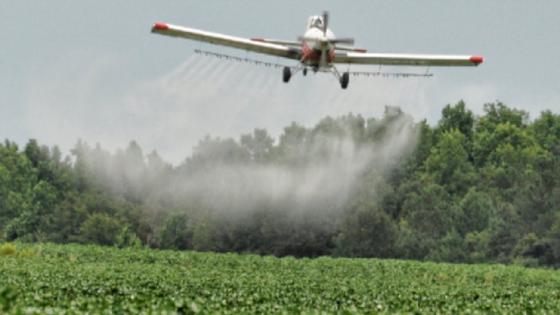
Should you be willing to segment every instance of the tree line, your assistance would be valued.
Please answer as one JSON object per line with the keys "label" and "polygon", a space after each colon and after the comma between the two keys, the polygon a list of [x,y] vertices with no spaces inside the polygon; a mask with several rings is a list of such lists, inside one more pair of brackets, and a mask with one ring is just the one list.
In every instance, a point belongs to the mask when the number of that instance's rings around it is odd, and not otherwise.
{"label": "tree line", "polygon": [[[265,129],[258,129],[237,139],[205,137],[193,149],[192,155],[175,167],[167,163],[154,151],[146,155],[135,141],[131,142],[126,149],[112,153],[79,140],[67,157],[58,148],[45,146],[32,139],[22,148],[8,140],[0,145],[0,239],[31,242],[90,243],[123,247],[148,246],[153,248],[226,252],[230,251],[303,257],[326,255],[353,257],[374,257],[474,263],[485,262],[516,263],[531,266],[560,266],[560,115],[547,110],[531,121],[527,113],[498,102],[486,104],[482,115],[476,116],[461,102],[443,108],[440,121],[432,127],[425,121],[413,123],[417,137],[409,149],[393,157],[391,167],[380,168],[378,159],[365,159],[365,165],[353,173],[344,198],[334,199],[332,191],[320,192],[336,182],[326,181],[314,186],[315,198],[298,202],[296,197],[307,185],[282,195],[254,193],[264,187],[275,188],[284,173],[273,173],[276,169],[289,170],[294,174],[303,173],[329,158],[329,145],[324,139],[350,139],[354,150],[378,144],[386,138],[393,120],[408,116],[400,111],[389,110],[379,119],[350,114],[335,118],[327,117],[311,128],[294,123],[284,129],[276,142]],[[254,185],[247,197],[242,188],[223,186],[223,170],[228,170],[227,176],[242,185]],[[269,175],[270,182],[251,183],[253,177],[241,178],[254,169]],[[210,181],[206,174],[216,174]]]}

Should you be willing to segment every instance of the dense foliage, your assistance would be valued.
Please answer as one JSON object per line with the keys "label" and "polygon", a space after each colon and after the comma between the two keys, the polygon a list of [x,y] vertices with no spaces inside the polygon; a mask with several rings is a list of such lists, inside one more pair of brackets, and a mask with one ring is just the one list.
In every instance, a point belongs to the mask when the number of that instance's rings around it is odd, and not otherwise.
{"label": "dense foliage", "polygon": [[269,256],[162,251],[147,249],[119,249],[87,245],[17,245],[17,251],[0,256],[0,314],[188,314],[195,313],[250,314],[291,313],[304,314],[345,313],[414,314],[556,314],[560,312],[560,274],[550,270],[531,269],[517,266],[441,264],[391,260],[334,258],[298,259],[291,257],[277,258]]}
{"label": "dense foliage", "polygon": [[[442,117],[435,127],[423,122],[414,124],[419,138],[409,148],[381,163],[379,157],[368,159],[332,159],[329,139],[344,139],[333,147],[346,147],[349,140],[354,152],[389,150],[392,143],[380,145],[388,136],[391,122],[405,114],[390,109],[382,119],[365,119],[358,115],[322,119],[313,129],[294,124],[287,126],[276,142],[265,130],[259,129],[236,140],[205,137],[193,150],[193,155],[177,166],[168,165],[154,151],[146,156],[135,142],[114,154],[80,141],[75,146],[70,157],[63,157],[59,149],[42,146],[32,139],[22,149],[9,140],[0,145],[0,238],[7,240],[91,243],[124,247],[149,246],[155,248],[302,256],[331,255],[353,257],[382,257],[457,262],[512,262],[528,265],[560,266],[560,115],[547,111],[532,121],[525,112],[497,103],[485,104],[485,113],[478,118],[461,103],[443,108]],[[336,168],[338,164],[353,165],[363,163],[348,176],[343,172],[320,178],[319,190],[307,191],[308,184],[280,196],[254,193],[260,189],[279,187],[283,173],[274,172],[279,168],[304,175],[317,164],[319,170]],[[249,174],[255,170],[271,176],[269,182],[255,182]],[[304,192],[315,197],[301,200],[296,197]],[[340,199],[336,190],[349,186]],[[345,180],[349,185],[332,186]],[[210,182],[206,174],[217,175]]]}

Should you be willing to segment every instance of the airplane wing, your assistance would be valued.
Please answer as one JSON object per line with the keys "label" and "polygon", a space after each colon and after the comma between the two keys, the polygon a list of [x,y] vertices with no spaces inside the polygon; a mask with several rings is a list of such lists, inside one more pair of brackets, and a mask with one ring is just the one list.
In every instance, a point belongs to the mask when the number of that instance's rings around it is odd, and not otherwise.
{"label": "airplane wing", "polygon": [[347,51],[364,53],[368,51],[367,50],[363,48],[358,48],[353,46],[341,45],[336,45],[335,48],[336,50]]}
{"label": "airplane wing", "polygon": [[152,33],[155,33],[168,36],[179,37],[215,44],[237,48],[259,53],[299,60],[301,56],[301,49],[294,47],[290,47],[286,45],[265,42],[258,39],[253,40],[195,29],[158,22],[153,25],[152,29]]}
{"label": "airplane wing", "polygon": [[274,44],[289,46],[292,46],[301,47],[302,44],[301,41],[278,40],[276,39],[256,38],[251,38],[252,41],[256,41]]}
{"label": "airplane wing", "polygon": [[430,55],[408,54],[395,54],[373,53],[349,52],[342,53],[336,53],[333,63],[356,64],[387,65],[404,66],[477,66],[483,62],[483,57],[479,56],[457,55]]}

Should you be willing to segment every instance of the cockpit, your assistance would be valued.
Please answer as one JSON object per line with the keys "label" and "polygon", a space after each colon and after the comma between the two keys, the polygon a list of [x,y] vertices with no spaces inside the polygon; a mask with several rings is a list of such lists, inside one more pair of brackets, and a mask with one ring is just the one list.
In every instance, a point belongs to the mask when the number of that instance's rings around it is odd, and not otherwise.
{"label": "cockpit", "polygon": [[307,28],[317,28],[322,29],[324,24],[323,17],[321,16],[312,16],[308,19],[308,23]]}

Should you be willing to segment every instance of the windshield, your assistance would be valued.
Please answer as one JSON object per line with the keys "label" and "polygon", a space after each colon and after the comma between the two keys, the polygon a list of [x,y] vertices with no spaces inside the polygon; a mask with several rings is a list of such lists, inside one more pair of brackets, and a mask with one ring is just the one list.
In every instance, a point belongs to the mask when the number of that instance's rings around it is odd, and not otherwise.
{"label": "windshield", "polygon": [[318,17],[315,17],[312,22],[312,25],[313,27],[322,28],[323,24],[322,18]]}

